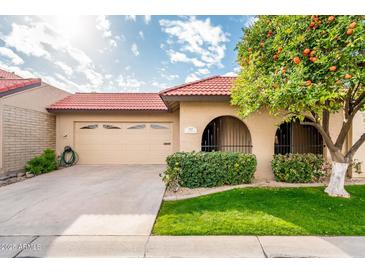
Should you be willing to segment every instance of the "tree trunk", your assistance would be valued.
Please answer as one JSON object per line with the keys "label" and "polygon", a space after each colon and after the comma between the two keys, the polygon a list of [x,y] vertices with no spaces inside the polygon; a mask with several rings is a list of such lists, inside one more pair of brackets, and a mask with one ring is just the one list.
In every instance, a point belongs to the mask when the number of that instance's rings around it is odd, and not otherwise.
{"label": "tree trunk", "polygon": [[349,198],[350,194],[346,191],[344,187],[345,181],[346,172],[349,165],[348,163],[337,162],[333,161],[332,166],[332,170],[329,184],[325,190],[325,192],[334,197],[340,197]]}

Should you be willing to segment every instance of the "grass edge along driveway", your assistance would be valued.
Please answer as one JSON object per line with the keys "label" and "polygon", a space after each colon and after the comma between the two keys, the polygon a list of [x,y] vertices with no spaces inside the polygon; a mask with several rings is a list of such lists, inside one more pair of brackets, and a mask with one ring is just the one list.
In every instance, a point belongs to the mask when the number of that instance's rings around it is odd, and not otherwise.
{"label": "grass edge along driveway", "polygon": [[350,199],[328,197],[323,187],[293,188],[242,188],[180,201],[165,201],[162,205],[153,230],[153,235],[329,235],[365,235],[365,186],[346,186],[351,195]]}

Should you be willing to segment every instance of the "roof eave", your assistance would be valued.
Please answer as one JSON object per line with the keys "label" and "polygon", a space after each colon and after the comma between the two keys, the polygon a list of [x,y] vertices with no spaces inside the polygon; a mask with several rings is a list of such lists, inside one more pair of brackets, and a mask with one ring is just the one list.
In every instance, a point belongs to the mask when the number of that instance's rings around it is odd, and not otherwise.
{"label": "roof eave", "polygon": [[184,101],[229,101],[230,99],[230,95],[161,95],[161,97],[163,100],[163,101],[167,103],[170,102],[179,101],[177,102]]}
{"label": "roof eave", "polygon": [[169,109],[59,109],[61,108],[56,109],[50,108],[46,108],[49,113],[56,113],[54,114],[61,113],[79,113],[83,112],[85,113],[96,112],[100,113],[105,112],[150,112],[161,112],[161,113],[165,112],[169,112]]}
{"label": "roof eave", "polygon": [[7,90],[9,91],[0,92],[0,98],[10,95],[26,90],[37,87],[41,86],[42,82],[41,81],[36,83],[35,83],[21,87],[18,87],[13,89]]}

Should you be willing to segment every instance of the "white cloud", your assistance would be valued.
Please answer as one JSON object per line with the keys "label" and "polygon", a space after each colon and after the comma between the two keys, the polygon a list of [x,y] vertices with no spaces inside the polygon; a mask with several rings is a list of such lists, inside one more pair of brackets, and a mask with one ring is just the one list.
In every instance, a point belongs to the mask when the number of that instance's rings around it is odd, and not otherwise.
{"label": "white cloud", "polygon": [[111,25],[110,21],[108,20],[106,16],[97,16],[96,19],[96,27],[97,29],[102,31],[104,37],[107,38],[109,43],[111,47],[117,47],[117,43],[116,40],[120,39],[119,35],[115,37],[115,39],[112,38]]}
{"label": "white cloud", "polygon": [[138,48],[137,44],[135,43],[133,43],[131,47],[131,50],[134,55],[137,56],[140,54]]}
{"label": "white cloud", "polygon": [[140,39],[144,39],[144,33],[141,31],[139,31],[139,36],[142,38]]}
{"label": "white cloud", "polygon": [[118,85],[125,91],[139,91],[140,87],[146,83],[144,81],[140,81],[131,76],[126,76],[120,75],[116,80]]}
{"label": "white cloud", "polygon": [[135,22],[136,20],[136,15],[126,15],[125,18],[126,21],[131,21]]}
{"label": "white cloud", "polygon": [[185,83],[195,81],[201,79],[194,73],[192,73],[188,75],[185,80]]}
{"label": "white cloud", "polygon": [[[103,76],[99,73],[96,70],[92,60],[84,51],[72,45],[70,41],[66,38],[51,25],[44,21],[42,22],[30,22],[29,25],[21,25],[13,23],[10,33],[3,35],[0,37],[5,43],[7,47],[11,47],[24,54],[37,57],[42,58],[51,63],[58,65],[66,74],[71,72],[69,68],[64,65],[59,65],[67,58],[73,63],[74,71],[85,76],[88,81],[89,88],[97,88],[103,84]],[[66,55],[61,61],[57,57],[59,54]]]}
{"label": "white cloud", "polygon": [[0,60],[0,68],[7,71],[12,72],[21,77],[26,78],[32,78],[39,77],[33,73],[30,69],[23,69],[18,66],[16,66],[10,65],[5,63]]}
{"label": "white cloud", "polygon": [[8,45],[16,49],[17,51],[22,52],[27,55],[31,55],[37,57],[43,57],[47,59],[51,59],[51,55],[45,47],[45,45],[49,45],[55,47],[57,40],[49,33],[45,31],[46,27],[45,24],[30,24],[32,26],[20,25],[13,23],[12,26],[12,32],[8,35],[2,35],[1,39]]}
{"label": "white cloud", "polygon": [[150,24],[149,23],[151,20],[151,16],[149,15],[145,15],[144,18],[146,24]]}
{"label": "white cloud", "polygon": [[175,74],[169,74],[161,73],[161,75],[160,73],[161,77],[166,79],[170,81],[173,80],[174,80],[179,78],[179,75]]}
{"label": "white cloud", "polygon": [[112,34],[110,30],[110,27],[111,25],[109,20],[107,20],[106,16],[97,16],[96,19],[96,27],[97,29],[102,31],[104,37],[108,37],[112,36]]}
{"label": "white cloud", "polygon": [[92,87],[101,87],[104,82],[103,77],[100,73],[96,72],[94,69],[90,68],[86,68],[83,70],[86,77],[91,83]]}
{"label": "white cloud", "polygon": [[62,69],[65,73],[66,74],[69,76],[72,75],[73,71],[73,69],[69,66],[63,62],[62,61],[58,61],[54,63],[56,64],[55,65]]}
{"label": "white cloud", "polygon": [[167,51],[170,58],[171,63],[183,62],[184,63],[192,63],[194,66],[199,67],[204,67],[205,65],[205,63],[195,58],[189,58],[185,53],[173,51],[173,50]]}
{"label": "white cloud", "polygon": [[237,76],[240,71],[240,66],[239,68],[238,66],[234,68],[233,71],[225,73],[224,76]]}
{"label": "white cloud", "polygon": [[233,72],[228,72],[223,75],[224,76],[237,76],[237,73]]}
{"label": "white cloud", "polygon": [[165,83],[161,83],[157,81],[153,81],[151,84],[152,86],[157,88],[157,90],[161,90],[166,89],[169,85]]}
{"label": "white cloud", "polygon": [[244,26],[245,28],[250,27],[258,20],[258,17],[254,16],[249,16],[251,17],[248,17],[246,22]]}
{"label": "white cloud", "polygon": [[211,73],[210,72],[208,69],[204,68],[200,69],[199,68],[198,73],[204,75]]}
{"label": "white cloud", "polygon": [[[50,78],[53,83],[53,84],[50,81],[49,84],[55,85],[55,86],[64,89],[68,89],[66,88],[72,87],[72,90],[79,91],[89,91],[87,87],[88,86],[83,86],[76,83],[70,80],[64,76],[58,73],[57,73],[54,75],[62,81],[62,82],[59,83],[56,79],[52,78],[53,77]],[[65,85],[66,84],[68,85]]]}
{"label": "white cloud", "polygon": [[[224,57],[226,48],[225,43],[229,41],[229,34],[224,32],[220,26],[213,26],[209,18],[200,21],[193,16],[183,20],[169,20],[163,19],[159,21],[161,27],[164,32],[168,34],[167,42],[171,47],[176,46],[178,47],[178,52],[185,54],[189,60],[195,59],[199,61],[200,66],[212,67],[211,66],[223,67],[221,62]],[[186,58],[182,58],[182,62],[186,62]],[[170,54],[170,62],[172,57],[174,56]]]}
{"label": "white cloud", "polygon": [[5,47],[0,47],[0,56],[6,57],[8,59],[15,65],[19,65],[24,63],[24,60],[18,55],[10,49]]}

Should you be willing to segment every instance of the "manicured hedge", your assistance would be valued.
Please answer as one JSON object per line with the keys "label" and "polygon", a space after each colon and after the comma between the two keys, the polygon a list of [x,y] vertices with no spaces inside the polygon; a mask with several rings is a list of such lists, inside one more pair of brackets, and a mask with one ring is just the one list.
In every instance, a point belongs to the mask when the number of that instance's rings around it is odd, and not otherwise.
{"label": "manicured hedge", "polygon": [[167,169],[164,174],[164,181],[168,184],[177,184],[183,187],[195,188],[200,187],[212,187],[226,185],[230,185],[246,183],[250,183],[253,179],[257,164],[255,155],[240,153],[233,152],[178,152],[167,157]]}
{"label": "manicured hedge", "polygon": [[55,151],[50,149],[46,149],[41,155],[35,157],[28,161],[25,168],[27,172],[29,172],[35,175],[38,175],[43,173],[47,173],[57,169],[58,166]]}
{"label": "manicured hedge", "polygon": [[322,180],[327,174],[326,169],[326,165],[322,155],[318,155],[309,153],[307,154],[295,154],[275,155],[271,163],[272,164],[272,168],[276,181],[292,183],[304,183],[317,182]]}

